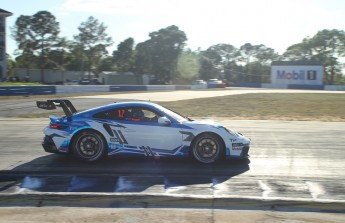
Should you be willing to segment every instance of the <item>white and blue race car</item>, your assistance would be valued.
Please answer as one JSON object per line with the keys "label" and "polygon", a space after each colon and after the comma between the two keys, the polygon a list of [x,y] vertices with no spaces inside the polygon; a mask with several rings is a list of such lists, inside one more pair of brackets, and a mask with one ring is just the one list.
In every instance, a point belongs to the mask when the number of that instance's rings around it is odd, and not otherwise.
{"label": "white and blue race car", "polygon": [[44,109],[52,110],[59,106],[64,110],[65,116],[50,116],[50,125],[44,129],[45,136],[42,144],[45,151],[53,153],[73,154],[80,159],[86,161],[96,161],[106,156],[129,155],[138,155],[154,157],[167,156],[191,156],[201,163],[213,163],[223,158],[247,158],[250,144],[250,139],[237,132],[229,130],[222,126],[213,122],[207,121],[195,121],[184,117],[173,111],[154,103],[146,102],[119,102],[79,112],[74,107],[70,101],[66,100],[48,100],[36,102],[38,107]]}

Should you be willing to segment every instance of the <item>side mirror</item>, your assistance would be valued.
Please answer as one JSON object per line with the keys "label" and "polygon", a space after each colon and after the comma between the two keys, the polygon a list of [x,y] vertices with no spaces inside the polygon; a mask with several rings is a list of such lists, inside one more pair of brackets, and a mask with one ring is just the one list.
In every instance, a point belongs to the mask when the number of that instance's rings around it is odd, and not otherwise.
{"label": "side mirror", "polygon": [[158,119],[158,123],[165,126],[169,126],[171,123],[171,121],[166,117],[161,117]]}

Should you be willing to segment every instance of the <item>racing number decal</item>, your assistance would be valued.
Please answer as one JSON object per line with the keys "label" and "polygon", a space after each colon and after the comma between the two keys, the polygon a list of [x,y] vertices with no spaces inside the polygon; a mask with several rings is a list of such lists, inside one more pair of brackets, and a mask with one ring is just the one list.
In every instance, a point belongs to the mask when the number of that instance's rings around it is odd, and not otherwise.
{"label": "racing number decal", "polygon": [[118,112],[118,117],[120,118],[124,118],[124,116],[125,110],[123,109],[119,109]]}

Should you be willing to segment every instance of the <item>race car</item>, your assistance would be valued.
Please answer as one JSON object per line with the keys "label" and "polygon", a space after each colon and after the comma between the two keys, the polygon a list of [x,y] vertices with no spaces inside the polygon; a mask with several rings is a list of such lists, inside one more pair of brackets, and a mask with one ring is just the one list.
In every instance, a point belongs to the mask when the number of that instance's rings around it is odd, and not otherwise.
{"label": "race car", "polygon": [[97,161],[107,156],[134,155],[153,157],[179,156],[177,157],[191,156],[201,163],[213,163],[224,158],[247,158],[250,144],[250,139],[235,131],[230,130],[212,121],[195,121],[181,115],[169,109],[154,103],[148,102],[119,102],[79,112],[75,108],[69,100],[49,100],[45,101],[37,101],[37,107],[42,109],[53,110],[60,106],[63,110],[66,116],[49,116],[50,120],[50,124],[44,130],[45,136],[42,143],[44,150],[51,153],[73,154],[81,160],[90,162]]}

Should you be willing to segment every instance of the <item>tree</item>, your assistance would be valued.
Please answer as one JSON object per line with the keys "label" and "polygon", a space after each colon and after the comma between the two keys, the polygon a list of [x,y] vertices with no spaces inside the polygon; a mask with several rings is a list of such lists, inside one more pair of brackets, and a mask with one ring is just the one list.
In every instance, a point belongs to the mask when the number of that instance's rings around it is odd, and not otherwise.
{"label": "tree", "polygon": [[38,64],[41,69],[42,80],[44,83],[44,69],[46,65],[47,61],[47,54],[48,50],[54,48],[58,39],[58,35],[60,31],[59,24],[56,20],[54,15],[47,11],[40,11],[32,16],[27,16],[21,15],[16,21],[15,25],[12,29],[12,36],[18,44],[18,48],[22,53],[28,61],[34,61],[38,58]]}
{"label": "tree", "polygon": [[[180,30],[177,26],[172,25],[166,28],[153,32],[149,34],[150,39],[140,44],[136,47],[137,51],[136,66],[137,66],[136,70],[139,72],[148,72],[154,74],[156,82],[161,84],[170,82],[177,73],[177,64],[179,56],[183,49],[185,42],[187,38],[184,32]],[[145,65],[146,62],[150,64]]]}
{"label": "tree", "polygon": [[71,56],[73,56],[69,53],[72,43],[73,42],[66,40],[68,39],[64,37],[58,39],[54,49],[48,51],[47,53],[48,57],[47,62],[47,68],[54,69],[58,69],[62,71],[66,70],[66,66],[71,60]]}
{"label": "tree", "polygon": [[134,61],[134,52],[133,47],[134,49],[134,39],[132,38],[128,38],[122,42],[118,45],[117,49],[118,50],[113,52],[113,57],[116,64],[117,70],[121,72],[129,72],[133,71]]}
{"label": "tree", "polygon": [[103,58],[100,63],[97,70],[100,72],[105,71],[114,71],[116,70],[116,66],[114,62],[114,60],[112,56],[108,56],[104,58]]}
{"label": "tree", "polygon": [[177,72],[180,78],[182,78],[189,81],[197,78],[199,73],[200,65],[200,57],[197,53],[190,51],[183,51],[179,57],[177,65]]}
{"label": "tree", "polygon": [[216,78],[218,77],[217,73],[218,75],[219,70],[215,68],[215,67],[212,60],[206,57],[207,58],[202,58],[200,62],[199,77],[204,80],[207,80],[212,78]]}
{"label": "tree", "polygon": [[239,52],[239,62],[245,63],[245,67],[246,73],[245,81],[258,83],[262,82],[266,82],[267,76],[270,72],[267,72],[272,61],[277,60],[279,56],[273,49],[266,46],[262,44],[257,45],[253,45],[248,42],[240,47]]}
{"label": "tree", "polygon": [[341,63],[345,56],[345,32],[340,30],[332,29],[334,30],[323,30],[319,31],[316,35],[311,38],[306,38],[300,43],[295,44],[289,47],[284,54],[284,59],[295,60],[317,61],[323,64],[324,68],[324,81],[328,84],[334,84],[342,79],[342,75],[341,71],[343,67],[343,63]]}
{"label": "tree", "polygon": [[82,22],[78,28],[79,34],[74,36],[76,47],[80,49],[81,55],[81,67],[82,73],[84,70],[84,60],[86,57],[86,64],[87,70],[89,74],[89,80],[91,77],[91,71],[97,68],[101,60],[101,58],[107,54],[106,48],[113,44],[112,38],[107,35],[106,30],[106,26],[102,23],[101,23],[96,19],[90,15],[86,22]]}
{"label": "tree", "polygon": [[201,51],[201,65],[199,73],[200,74],[200,78],[204,79],[215,78],[219,78],[223,79],[224,78],[231,79],[232,74],[232,70],[235,69],[235,65],[236,65],[235,61],[238,56],[238,49],[230,44],[217,44],[210,47],[205,51]]}
{"label": "tree", "polygon": [[150,41],[148,39],[147,41],[137,44],[136,48],[135,49],[136,53],[135,58],[135,71],[137,75],[148,74],[152,74],[153,71],[152,66],[152,49],[150,45]]}

